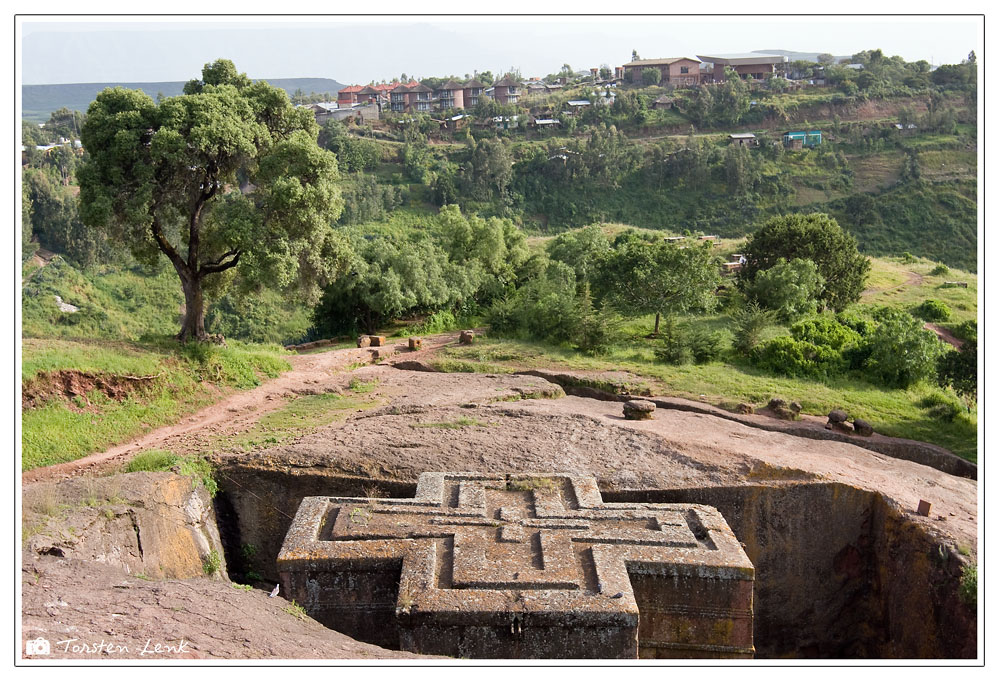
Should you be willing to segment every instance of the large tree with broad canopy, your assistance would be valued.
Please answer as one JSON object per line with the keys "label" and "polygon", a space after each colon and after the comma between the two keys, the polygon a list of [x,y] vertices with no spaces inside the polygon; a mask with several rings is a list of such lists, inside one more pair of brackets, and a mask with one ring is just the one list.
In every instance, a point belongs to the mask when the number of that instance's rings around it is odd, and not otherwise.
{"label": "large tree with broad canopy", "polygon": [[243,284],[297,289],[310,297],[319,297],[320,287],[341,262],[333,224],[341,210],[336,156],[316,146],[318,128],[310,111],[293,107],[284,91],[263,82],[252,82],[229,61],[220,59],[204,67],[201,80],[188,81],[183,95],[156,102],[139,90],[105,88],[91,105],[80,136],[89,158],[78,172],[82,220],[89,226],[106,231],[112,239],[128,246],[140,261],[155,262],[164,253],[178,274],[185,297],[185,316],[178,338],[182,341],[205,339],[205,293],[220,290],[238,277]]}

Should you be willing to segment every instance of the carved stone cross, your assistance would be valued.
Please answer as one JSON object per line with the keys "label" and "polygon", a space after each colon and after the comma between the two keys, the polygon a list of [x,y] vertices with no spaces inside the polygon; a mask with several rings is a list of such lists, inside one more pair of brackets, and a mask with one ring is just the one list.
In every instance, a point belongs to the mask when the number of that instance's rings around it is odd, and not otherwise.
{"label": "carved stone cross", "polygon": [[426,473],[421,475],[414,499],[304,498],[279,555],[278,566],[286,592],[322,623],[360,639],[410,651],[479,658],[752,657],[752,600],[753,568],[721,515],[710,506],[603,502],[593,477],[568,474],[489,475],[469,473]]}

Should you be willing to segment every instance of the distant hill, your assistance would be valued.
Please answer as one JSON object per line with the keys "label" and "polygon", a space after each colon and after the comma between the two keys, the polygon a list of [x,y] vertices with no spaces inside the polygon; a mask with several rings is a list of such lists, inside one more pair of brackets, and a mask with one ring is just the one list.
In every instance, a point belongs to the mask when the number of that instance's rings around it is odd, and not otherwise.
{"label": "distant hill", "polygon": [[[801,60],[807,61],[816,62],[820,53],[791,51],[787,50],[773,49],[775,50],[755,50],[754,53],[783,55],[787,57],[789,62]],[[842,55],[840,56],[834,55],[834,63],[838,63],[843,60],[850,60],[853,55]]]}
{"label": "distant hill", "polygon": [[[155,99],[159,93],[168,97],[182,94],[185,81],[171,82],[121,83],[50,84],[46,85],[22,85],[22,118],[34,122],[43,122],[48,120],[52,112],[64,107],[74,110],[85,112],[98,93],[105,88],[119,86],[131,89],[139,89]],[[289,78],[285,79],[267,79],[269,83],[285,90],[291,95],[298,89],[305,93],[328,93],[334,94],[345,86],[337,81],[326,78]]]}

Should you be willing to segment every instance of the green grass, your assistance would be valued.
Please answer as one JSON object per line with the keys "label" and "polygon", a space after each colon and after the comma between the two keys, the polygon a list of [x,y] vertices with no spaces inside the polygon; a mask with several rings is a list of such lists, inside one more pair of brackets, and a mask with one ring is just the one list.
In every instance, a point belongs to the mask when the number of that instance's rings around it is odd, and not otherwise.
{"label": "green grass", "polygon": [[[85,271],[57,255],[47,266],[32,273],[22,290],[23,335],[27,337],[104,339],[137,341],[149,336],[170,336],[180,331],[180,311],[183,301],[179,280],[171,268],[163,268],[153,273],[138,267],[98,266]],[[312,325],[310,308],[274,291],[266,290],[260,294],[244,295],[232,294],[218,302],[208,302],[206,320],[209,331],[223,334],[229,339],[239,339],[261,343],[297,343],[305,339]],[[55,299],[56,295],[81,309],[74,313],[61,313]]]}
{"label": "green grass", "polygon": [[108,373],[141,376],[153,375],[161,371],[161,357],[132,344],[107,341],[82,342],[63,340],[44,340],[25,338],[22,344],[22,381],[29,381],[40,373],[68,369],[89,373]]}
{"label": "green grass", "polygon": [[169,471],[171,467],[176,465],[180,458],[179,456],[168,450],[155,449],[142,452],[131,459],[125,468],[125,473]]}
{"label": "green grass", "polygon": [[[952,312],[946,324],[952,325],[977,318],[978,288],[978,276],[952,267],[948,274],[930,275],[938,263],[921,258],[908,263],[901,258],[887,259],[873,259],[873,276],[869,281],[869,288],[879,289],[862,295],[862,303],[896,306],[911,311],[927,299],[936,299],[945,303]],[[968,281],[968,288],[944,286],[949,281]],[[918,284],[908,284],[916,275],[921,278]]]}
{"label": "green grass", "polygon": [[247,432],[234,436],[219,437],[214,443],[221,448],[247,452],[261,446],[270,446],[288,442],[297,437],[346,418],[350,414],[362,409],[368,409],[378,404],[373,401],[366,401],[356,398],[343,396],[333,393],[319,395],[301,396],[290,399],[284,406],[265,415]]}
{"label": "green grass", "polygon": [[181,417],[218,400],[220,391],[250,388],[290,368],[279,347],[234,343],[228,348],[199,344],[182,345],[165,338],[142,344],[116,344],[100,341],[91,344],[58,340],[26,339],[23,348],[23,381],[44,381],[40,373],[64,370],[98,373],[108,377],[127,375],[156,376],[145,388],[118,402],[95,390],[73,401],[56,397],[35,408],[22,410],[22,470],[73,460],[122,442],[160,426],[177,421]]}
{"label": "green grass", "polygon": [[[732,405],[745,402],[761,405],[776,396],[799,401],[805,414],[825,415],[833,408],[840,407],[872,424],[877,431],[886,435],[936,443],[973,462],[977,456],[977,426],[975,413],[961,413],[950,421],[934,418],[930,398],[947,399],[945,392],[935,386],[920,384],[905,390],[889,389],[849,376],[817,381],[771,375],[753,367],[720,361],[701,365],[691,364],[676,366],[657,362],[654,355],[657,341],[634,337],[628,342],[599,357],[586,356],[571,349],[533,342],[482,337],[477,353],[508,358],[498,367],[506,372],[535,368],[593,371],[627,371],[639,376],[652,394],[683,397],[719,405]],[[444,358],[436,363],[439,368],[463,362],[461,358],[448,358],[465,353],[468,349],[450,348],[442,351]],[[722,324],[722,316],[704,321],[707,326]],[[645,321],[640,320],[638,326],[645,327]]]}

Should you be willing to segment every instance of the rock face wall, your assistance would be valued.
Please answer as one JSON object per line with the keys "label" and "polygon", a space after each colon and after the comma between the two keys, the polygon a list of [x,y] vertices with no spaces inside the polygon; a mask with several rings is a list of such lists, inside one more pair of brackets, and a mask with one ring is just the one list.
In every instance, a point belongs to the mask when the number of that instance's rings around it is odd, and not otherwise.
{"label": "rock face wall", "polygon": [[862,658],[976,658],[976,611],[961,603],[956,592],[964,560],[951,547],[940,543],[935,536],[877,493],[835,483],[795,483],[677,490],[605,492],[606,499],[710,504],[722,513],[756,568],[754,625],[757,657]]}
{"label": "rock face wall", "polygon": [[360,639],[374,639],[414,652],[473,658],[744,658],[753,656],[753,568],[718,512],[708,506],[603,502],[593,477],[569,474],[525,474],[425,473],[420,476],[416,497],[391,499],[311,497],[304,500],[287,535],[277,563],[287,593],[317,619]]}
{"label": "rock face wall", "polygon": [[[755,567],[754,636],[757,657],[908,657],[972,658],[976,656],[976,612],[958,600],[958,583],[965,560],[951,544],[942,543],[930,528],[916,522],[877,493],[838,483],[771,482],[738,486],[659,490],[602,490],[606,502],[628,501],[706,504],[720,510]],[[218,498],[230,507],[230,520],[236,531],[228,534],[231,560],[238,563],[240,542],[260,548],[250,565],[267,579],[278,581],[275,559],[302,498],[319,495],[361,496],[372,483],[383,489],[383,496],[410,497],[416,492],[413,482],[374,480],[326,469],[256,461],[251,465],[229,464],[219,481],[223,491]]]}
{"label": "rock face wall", "polygon": [[226,577],[225,556],[215,518],[211,496],[203,486],[193,486],[192,479],[167,472],[142,472],[95,479],[84,479],[52,484],[39,484],[25,489],[24,504],[26,516],[46,517],[58,516],[58,524],[40,520],[39,532],[29,539],[29,549],[37,554],[46,554],[102,563],[118,568],[129,574],[159,579],[188,578],[207,575]]}

